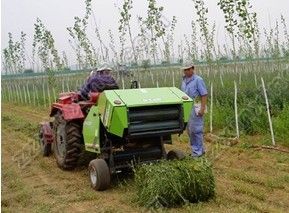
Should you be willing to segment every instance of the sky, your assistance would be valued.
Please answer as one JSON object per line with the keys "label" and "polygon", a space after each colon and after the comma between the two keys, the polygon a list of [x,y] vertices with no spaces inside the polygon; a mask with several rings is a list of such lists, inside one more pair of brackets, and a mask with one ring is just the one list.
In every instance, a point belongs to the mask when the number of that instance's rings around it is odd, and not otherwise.
{"label": "sky", "polygon": [[[31,51],[31,47],[34,29],[33,25],[38,17],[42,20],[45,25],[52,33],[56,42],[56,46],[59,51],[65,51],[70,61],[75,60],[73,51],[70,46],[68,41],[69,37],[66,27],[73,26],[75,16],[83,17],[85,7],[84,0],[1,0],[1,49],[6,48],[8,40],[8,32],[12,33],[15,40],[19,40],[21,30],[27,34],[27,52]],[[175,33],[176,39],[180,40],[184,34],[190,34],[190,29],[191,20],[196,19],[196,15],[193,6],[192,0],[180,0],[176,1],[170,0],[156,0],[158,5],[164,6],[164,20],[171,20],[173,16],[177,16],[177,25]],[[122,0],[93,0],[92,6],[101,35],[105,43],[109,43],[108,29],[111,29],[115,37],[115,41],[119,39],[117,31],[119,16],[117,7],[122,5]],[[253,10],[257,12],[259,24],[261,29],[274,25],[276,19],[280,19],[282,13],[289,26],[289,0],[250,0],[253,6]],[[215,20],[217,27],[217,34],[219,42],[226,42],[226,38],[224,35],[224,21],[222,13],[217,5],[218,0],[204,0],[209,9],[208,19],[211,23]],[[134,0],[132,15],[133,19],[132,26],[133,34],[137,36],[138,26],[136,16],[145,16],[146,12],[147,4],[146,0]],[[98,44],[94,31],[94,23],[91,21],[88,33],[93,43]]]}

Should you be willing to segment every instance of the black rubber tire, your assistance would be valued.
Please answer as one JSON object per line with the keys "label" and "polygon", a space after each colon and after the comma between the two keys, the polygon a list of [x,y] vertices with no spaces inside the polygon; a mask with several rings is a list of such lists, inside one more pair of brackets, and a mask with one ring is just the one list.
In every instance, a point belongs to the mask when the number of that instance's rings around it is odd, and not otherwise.
{"label": "black rubber tire", "polygon": [[[73,121],[67,122],[60,118],[60,116],[56,116],[55,118],[54,127],[54,135],[55,133],[53,151],[54,149],[54,155],[56,159],[57,164],[61,169],[66,170],[71,170],[76,168],[77,166],[78,160],[81,154],[83,148],[83,144],[81,130],[81,125],[76,122]],[[63,147],[62,153],[61,154],[58,145],[61,143]],[[62,138],[62,142],[60,141],[60,137]]]}
{"label": "black rubber tire", "polygon": [[93,159],[89,164],[88,171],[89,169],[89,174],[91,185],[92,188],[97,191],[103,191],[110,187],[111,176],[109,168],[105,160],[101,159]]}
{"label": "black rubber tire", "polygon": [[51,145],[50,143],[46,143],[44,136],[43,138],[43,133],[42,128],[40,128],[39,135],[39,142],[41,153],[42,156],[46,157],[50,156],[51,152]]}
{"label": "black rubber tire", "polygon": [[185,155],[182,151],[178,150],[172,150],[168,152],[167,155],[167,159],[170,160],[175,160],[173,159],[181,160],[185,158]]}

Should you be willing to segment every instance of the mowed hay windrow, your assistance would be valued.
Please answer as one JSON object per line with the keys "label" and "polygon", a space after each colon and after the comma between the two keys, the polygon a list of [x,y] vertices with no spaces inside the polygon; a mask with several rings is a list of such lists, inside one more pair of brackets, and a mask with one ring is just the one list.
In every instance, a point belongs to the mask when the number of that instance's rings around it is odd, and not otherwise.
{"label": "mowed hay windrow", "polygon": [[211,165],[206,159],[202,158],[198,159],[187,158],[182,160],[164,161],[159,163],[143,165],[136,169],[135,173],[136,191],[136,200],[141,206],[152,207],[172,207],[181,205],[188,202],[193,202],[206,201],[214,196],[215,192],[215,182],[212,170]]}

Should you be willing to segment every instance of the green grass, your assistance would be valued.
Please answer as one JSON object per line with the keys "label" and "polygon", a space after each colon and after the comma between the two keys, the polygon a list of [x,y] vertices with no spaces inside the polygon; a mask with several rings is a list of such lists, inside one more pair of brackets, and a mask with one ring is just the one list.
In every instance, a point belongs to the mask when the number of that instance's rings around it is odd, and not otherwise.
{"label": "green grass", "polygon": [[251,175],[247,173],[233,172],[232,173],[231,171],[230,176],[233,178],[237,180],[239,180],[252,184],[264,185],[264,181],[263,179],[256,175]]}
{"label": "green grass", "polygon": [[234,191],[238,193],[245,194],[245,195],[253,197],[258,199],[259,200],[264,201],[265,199],[266,190],[265,192],[263,189],[256,187],[249,186],[245,184],[241,183],[234,183]]}
{"label": "green grass", "polygon": [[210,164],[205,158],[195,159],[188,158],[183,160],[165,161],[155,164],[143,165],[136,169],[135,175],[136,195],[136,200],[140,205],[148,207],[167,207],[176,206],[190,202],[195,202],[206,201],[213,197],[215,193],[215,183],[214,178]]}
{"label": "green grass", "polygon": [[35,207],[36,212],[46,213],[50,213],[51,212],[53,208],[53,204],[45,203],[39,203],[36,208]]}
{"label": "green grass", "polygon": [[2,194],[11,194],[8,196],[3,196],[2,199],[2,206],[8,208],[15,205],[15,203],[24,207],[30,205],[31,199],[33,195],[33,191],[30,187],[25,185],[21,178],[18,174],[14,169],[15,168],[11,168],[2,165]]}
{"label": "green grass", "polygon": [[30,137],[37,139],[39,139],[35,137],[38,137],[37,132],[38,134],[39,125],[34,123],[29,122],[22,119],[16,115],[11,115],[3,115],[2,118],[2,122],[10,128],[17,132],[21,132],[25,134]]}

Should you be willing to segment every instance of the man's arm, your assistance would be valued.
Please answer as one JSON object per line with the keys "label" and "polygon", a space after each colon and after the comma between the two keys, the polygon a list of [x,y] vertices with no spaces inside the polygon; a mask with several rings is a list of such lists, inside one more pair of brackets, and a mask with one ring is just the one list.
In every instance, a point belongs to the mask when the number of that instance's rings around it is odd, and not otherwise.
{"label": "man's arm", "polygon": [[201,95],[201,108],[199,112],[198,111],[198,116],[203,116],[205,112],[207,101],[207,95],[203,95],[202,97]]}
{"label": "man's arm", "polygon": [[207,101],[207,94],[208,94],[206,86],[202,78],[200,78],[198,82],[197,86],[201,99],[201,108],[198,114],[198,116],[203,116],[205,112]]}

